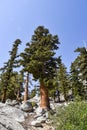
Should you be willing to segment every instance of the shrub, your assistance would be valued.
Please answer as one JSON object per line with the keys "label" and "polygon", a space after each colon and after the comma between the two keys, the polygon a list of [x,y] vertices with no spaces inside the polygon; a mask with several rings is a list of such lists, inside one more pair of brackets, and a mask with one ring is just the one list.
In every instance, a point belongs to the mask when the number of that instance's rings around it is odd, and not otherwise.
{"label": "shrub", "polygon": [[32,106],[33,107],[37,107],[37,103],[33,102],[31,102]]}
{"label": "shrub", "polygon": [[57,109],[57,113],[56,116],[53,117],[52,115],[51,119],[53,120],[53,125],[56,126],[56,130],[87,130],[87,102],[73,102],[75,103],[71,103],[69,106],[60,108]]}

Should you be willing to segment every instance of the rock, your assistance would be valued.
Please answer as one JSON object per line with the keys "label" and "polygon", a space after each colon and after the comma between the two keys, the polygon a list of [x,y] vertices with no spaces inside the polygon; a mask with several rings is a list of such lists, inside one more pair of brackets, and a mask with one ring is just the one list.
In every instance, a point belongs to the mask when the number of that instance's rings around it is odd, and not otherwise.
{"label": "rock", "polygon": [[7,105],[11,105],[12,107],[12,103],[11,99],[7,99],[5,103]]}
{"label": "rock", "polygon": [[[4,105],[4,106],[1,104],[0,105],[0,112],[1,112],[7,115],[8,116],[9,116],[15,120],[19,122],[21,122],[25,121],[25,119],[28,115],[28,114],[24,112],[19,109],[8,105]],[[1,107],[2,105],[3,107]]]}
{"label": "rock", "polygon": [[19,104],[19,102],[15,100],[7,99],[5,103],[7,105],[14,106]]}
{"label": "rock", "polygon": [[39,106],[40,100],[40,95],[39,97],[37,96],[32,97],[34,98],[29,99],[30,102],[34,102],[38,104]]}
{"label": "rock", "polygon": [[0,130],[24,130],[24,128],[20,125],[21,124],[16,121],[11,117],[5,113],[0,111]]}
{"label": "rock", "polygon": [[0,109],[1,109],[7,105],[5,104],[0,102]]}
{"label": "rock", "polygon": [[38,119],[37,118],[42,116],[42,114],[37,114],[39,115],[35,115],[34,118],[34,119]]}
{"label": "rock", "polygon": [[12,106],[19,105],[19,102],[15,100],[12,101]]}
{"label": "rock", "polygon": [[38,121],[40,122],[38,123],[45,123],[46,119],[46,117],[40,116],[42,117],[38,117],[37,120]]}
{"label": "rock", "polygon": [[36,120],[37,121],[32,121],[31,124],[32,126],[37,127],[42,127],[42,125],[40,121]]}
{"label": "rock", "polygon": [[60,94],[60,101],[65,101],[64,95],[62,94]]}
{"label": "rock", "polygon": [[57,109],[56,108],[54,103],[52,103],[54,102],[50,103],[50,108],[53,110]]}
{"label": "rock", "polygon": [[68,105],[69,104],[65,102],[64,105],[65,106],[67,107]]}
{"label": "rock", "polygon": [[49,116],[48,112],[45,113],[47,120],[49,117]]}
{"label": "rock", "polygon": [[26,112],[32,112],[33,110],[32,104],[28,101],[27,101],[23,103],[20,108],[22,108],[20,109]]}
{"label": "rock", "polygon": [[42,114],[42,110],[44,110],[40,107],[38,107],[37,109],[36,107],[35,113],[36,111],[36,115],[41,115]]}
{"label": "rock", "polygon": [[47,119],[46,122],[46,124],[50,125],[53,124],[53,121],[49,119]]}

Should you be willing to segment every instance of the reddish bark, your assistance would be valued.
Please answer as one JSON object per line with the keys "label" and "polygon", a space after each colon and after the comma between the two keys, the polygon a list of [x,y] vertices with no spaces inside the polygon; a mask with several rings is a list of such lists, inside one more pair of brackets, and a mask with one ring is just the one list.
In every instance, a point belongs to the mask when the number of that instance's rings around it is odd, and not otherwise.
{"label": "reddish bark", "polygon": [[41,83],[40,88],[41,101],[40,107],[43,108],[48,108],[49,110],[50,106],[49,100],[48,91],[46,87],[45,87],[43,83]]}
{"label": "reddish bark", "polygon": [[28,99],[28,79],[29,75],[27,74],[25,86],[25,90],[24,97],[24,101],[25,103]]}

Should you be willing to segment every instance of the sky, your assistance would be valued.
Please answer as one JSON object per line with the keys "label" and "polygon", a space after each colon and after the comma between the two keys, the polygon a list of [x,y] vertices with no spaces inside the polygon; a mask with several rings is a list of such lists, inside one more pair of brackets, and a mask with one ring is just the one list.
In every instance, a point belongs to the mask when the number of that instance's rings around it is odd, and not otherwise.
{"label": "sky", "polygon": [[62,55],[62,61],[68,69],[68,72],[71,64],[75,59],[78,54],[73,51],[78,47],[83,47],[84,45],[84,40],[86,44],[87,38],[87,0],[0,0],[0,67],[2,67],[4,62],[8,61],[9,57],[9,53],[7,52],[12,49],[12,45],[15,40],[19,38],[22,42],[22,43],[19,47],[19,52],[23,51],[27,42],[31,41],[31,36],[33,35],[34,31],[39,25],[43,25],[44,27],[49,29],[50,33],[54,35],[58,35],[60,43],[59,47],[59,51],[58,49],[57,54],[58,56]]}

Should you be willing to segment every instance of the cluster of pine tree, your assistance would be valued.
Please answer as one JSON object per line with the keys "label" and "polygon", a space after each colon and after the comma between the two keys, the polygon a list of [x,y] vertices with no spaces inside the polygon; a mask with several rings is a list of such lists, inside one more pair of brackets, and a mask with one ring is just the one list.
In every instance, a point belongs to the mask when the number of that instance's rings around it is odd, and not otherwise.
{"label": "cluster of pine tree", "polygon": [[[68,100],[67,98],[69,90],[71,90],[74,98],[80,95],[81,99],[86,99],[87,95],[87,88],[86,84],[82,83],[87,81],[87,52],[85,48],[79,48],[75,51],[80,53],[79,54],[75,60],[71,65],[71,69],[69,74],[67,71],[67,69],[65,66],[62,62],[61,56],[57,56],[56,52],[58,51],[60,42],[59,43],[59,39],[57,35],[52,35],[49,31],[48,29],[43,26],[38,26],[40,27],[37,27],[32,36],[31,41],[27,43],[25,48],[24,51],[19,54],[18,53],[19,45],[21,44],[21,40],[17,39],[14,43],[12,49],[9,53],[10,53],[10,57],[9,59],[0,70],[0,101],[5,102],[7,98],[13,99],[20,100],[21,94],[24,90],[25,89],[24,100],[25,102],[28,98],[28,90],[29,84],[28,86],[29,79],[29,75],[32,74],[34,81],[38,80],[40,85],[41,107],[44,108],[50,108],[49,100],[49,96],[54,97],[55,97],[54,92],[59,91],[63,94],[66,101]],[[23,68],[19,71],[16,71],[18,70],[13,68],[19,68],[19,67]],[[24,79],[24,78],[24,74],[26,74],[26,83]],[[25,82],[25,87],[24,89],[23,86]]]}

